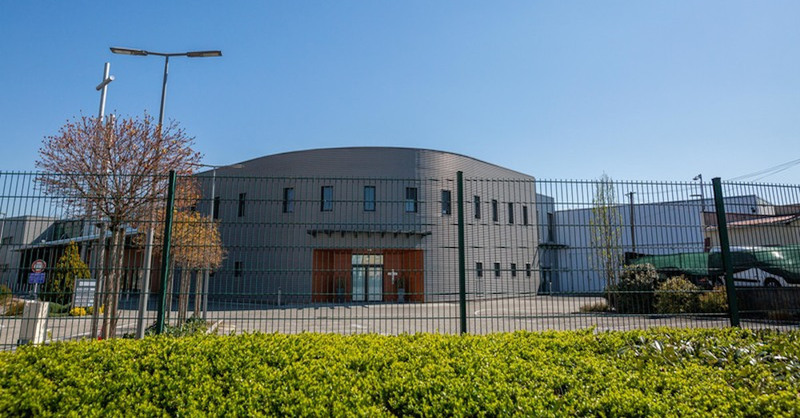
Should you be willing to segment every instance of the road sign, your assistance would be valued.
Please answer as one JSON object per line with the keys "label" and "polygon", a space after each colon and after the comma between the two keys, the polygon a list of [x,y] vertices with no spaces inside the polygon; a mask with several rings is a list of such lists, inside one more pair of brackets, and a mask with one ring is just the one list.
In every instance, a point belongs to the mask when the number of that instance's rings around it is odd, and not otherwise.
{"label": "road sign", "polygon": [[75,287],[73,295],[73,307],[92,307],[94,304],[94,298],[96,290],[96,282],[92,279],[76,279],[75,283]]}
{"label": "road sign", "polygon": [[46,267],[46,263],[43,259],[38,259],[32,262],[31,268],[32,272],[37,273],[43,273]]}
{"label": "road sign", "polygon": [[28,283],[31,284],[43,284],[45,281],[45,273],[41,272],[31,272],[33,273],[29,273],[28,279]]}

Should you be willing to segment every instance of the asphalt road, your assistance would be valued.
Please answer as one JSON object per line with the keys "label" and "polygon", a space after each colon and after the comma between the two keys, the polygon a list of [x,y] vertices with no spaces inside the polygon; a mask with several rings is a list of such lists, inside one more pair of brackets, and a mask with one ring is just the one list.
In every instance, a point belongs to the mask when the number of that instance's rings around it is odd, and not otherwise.
{"label": "asphalt road", "polygon": [[[461,326],[458,303],[403,304],[394,303],[267,307],[249,304],[211,304],[207,319],[214,324],[216,332],[223,334],[251,332],[280,333],[314,332],[347,334],[368,333],[395,335],[406,333],[434,333],[455,334],[460,332]],[[729,326],[729,320],[723,316],[710,317],[663,315],[629,316],[598,313],[580,313],[580,306],[601,301],[603,298],[563,296],[529,296],[525,297],[472,301],[467,304],[467,332],[473,334],[519,331],[574,330],[594,327],[595,331],[642,329],[665,326],[703,328],[717,328]],[[66,317],[49,317],[45,325],[47,341],[73,340],[90,337],[91,317]],[[24,320],[19,317],[0,317],[0,348],[10,349],[16,346]],[[117,336],[135,331],[137,310],[133,309],[122,309],[117,328]],[[743,321],[743,327],[760,328],[781,328],[764,322]],[[148,324],[155,323],[156,311],[150,310],[145,318]],[[173,323],[177,314],[172,312]]]}

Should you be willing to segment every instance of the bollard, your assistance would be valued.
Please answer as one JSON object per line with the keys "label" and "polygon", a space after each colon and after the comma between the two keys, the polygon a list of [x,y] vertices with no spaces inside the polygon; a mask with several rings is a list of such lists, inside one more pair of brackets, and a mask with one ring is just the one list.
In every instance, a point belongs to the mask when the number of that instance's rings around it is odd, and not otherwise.
{"label": "bollard", "polygon": [[24,306],[20,334],[17,345],[32,344],[37,345],[45,342],[46,324],[49,308],[49,302],[30,301],[26,301]]}

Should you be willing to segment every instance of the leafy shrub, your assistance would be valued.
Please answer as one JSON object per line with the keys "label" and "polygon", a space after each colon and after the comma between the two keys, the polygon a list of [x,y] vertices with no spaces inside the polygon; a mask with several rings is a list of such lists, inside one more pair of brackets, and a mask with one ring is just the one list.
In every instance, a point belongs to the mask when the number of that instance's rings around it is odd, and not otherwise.
{"label": "leafy shrub", "polygon": [[0,303],[4,302],[10,299],[13,295],[11,290],[8,286],[4,285],[0,285]]}
{"label": "leafy shrub", "polygon": [[639,265],[625,265],[616,285],[607,286],[607,299],[609,304],[616,311],[620,313],[653,313],[654,294],[653,296],[659,276],[655,268],[650,264],[643,264]]}
{"label": "leafy shrub", "polygon": [[676,276],[668,279],[658,287],[655,293],[655,306],[658,313],[693,313],[698,311],[700,288],[693,284],[685,276]]}
{"label": "leafy shrub", "polygon": [[703,292],[699,297],[699,311],[705,313],[724,313],[728,312],[727,294],[724,286],[715,286],[712,291]]}
{"label": "leafy shrub", "polygon": [[64,253],[59,259],[55,267],[53,272],[45,284],[44,292],[40,295],[40,299],[46,301],[55,302],[61,304],[67,304],[71,301],[75,280],[79,278],[86,278],[90,277],[90,273],[86,264],[81,260],[78,252],[78,248],[75,242],[70,242]]}
{"label": "leafy shrub", "polygon": [[797,318],[796,314],[786,310],[770,310],[772,311],[767,311],[766,315],[768,320],[775,321],[789,321],[793,320]]}
{"label": "leafy shrub", "polygon": [[3,307],[5,311],[4,316],[17,316],[23,314],[25,302],[22,300],[10,298],[3,303]]}
{"label": "leafy shrub", "polygon": [[[211,324],[201,318],[193,316],[184,323],[176,326],[169,325],[165,325],[163,335],[173,337],[184,337],[205,334]],[[151,336],[156,335],[156,328],[155,324],[146,329],[145,335]]]}
{"label": "leafy shrub", "polygon": [[0,354],[0,415],[15,416],[513,416],[791,416],[797,413],[800,384],[800,332],[756,332],[739,329],[697,330],[663,329],[646,331],[599,333],[588,331],[451,336],[447,335],[360,336],[255,334],[231,337],[195,336],[184,338],[153,337],[140,340],[83,341],[22,348]]}
{"label": "leafy shrub", "polygon": [[589,312],[609,312],[611,309],[606,301],[598,301],[600,302],[595,302],[583,305],[579,307],[580,312],[588,313]]}
{"label": "leafy shrub", "polygon": [[[88,315],[92,315],[94,312],[94,307],[92,306],[86,308],[86,312]],[[104,312],[104,305],[101,305],[99,312],[99,314],[103,314]]]}
{"label": "leafy shrub", "polygon": [[48,305],[48,312],[50,316],[56,316],[66,314],[68,313],[70,309],[69,305],[64,305],[54,302],[50,302]]}
{"label": "leafy shrub", "polygon": [[75,307],[77,308],[72,308],[69,312],[70,317],[71,316],[83,316],[87,315],[87,311],[86,308],[82,307]]}

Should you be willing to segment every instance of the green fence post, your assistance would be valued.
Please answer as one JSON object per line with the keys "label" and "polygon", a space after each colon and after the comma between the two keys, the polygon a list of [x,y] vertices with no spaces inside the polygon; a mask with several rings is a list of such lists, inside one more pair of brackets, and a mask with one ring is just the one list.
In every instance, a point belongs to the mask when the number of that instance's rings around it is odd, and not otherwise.
{"label": "green fence post", "polygon": [[465,254],[464,210],[463,172],[457,171],[457,206],[458,228],[458,248],[459,288],[460,328],[461,335],[467,333],[467,317],[466,294],[466,277]]}
{"label": "green fence post", "polygon": [[733,275],[733,270],[727,226],[723,197],[721,186],[721,181],[719,177],[714,177],[712,181],[715,202],[715,206],[717,221],[717,227],[721,251],[723,267],[725,272],[725,279],[731,326],[738,327],[740,323],[738,304]]}
{"label": "green fence post", "polygon": [[157,321],[156,325],[158,334],[162,334],[165,326],[165,313],[168,305],[166,290],[169,277],[169,263],[173,217],[176,174],[172,169],[169,173],[169,178],[167,202],[163,239],[161,267],[160,302],[157,317]]}

